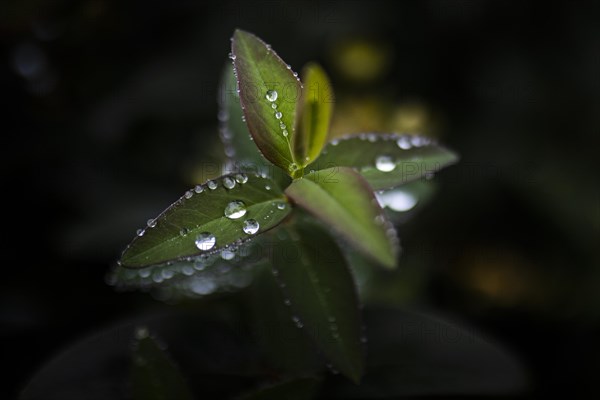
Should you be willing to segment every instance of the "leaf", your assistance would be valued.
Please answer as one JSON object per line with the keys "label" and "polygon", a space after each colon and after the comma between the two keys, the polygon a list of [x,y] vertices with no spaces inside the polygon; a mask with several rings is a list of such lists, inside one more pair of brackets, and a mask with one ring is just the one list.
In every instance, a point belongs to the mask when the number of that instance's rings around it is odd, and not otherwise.
{"label": "leaf", "polygon": [[458,162],[458,156],[453,152],[422,136],[368,133],[348,136],[330,141],[324,149],[320,157],[312,164],[306,168],[310,170],[324,169],[334,166],[356,168],[374,190],[382,190],[394,187],[425,177],[431,176],[446,166]]}
{"label": "leaf", "polygon": [[319,65],[314,63],[310,63],[304,69],[302,74],[304,85],[300,102],[298,126],[294,144],[294,149],[297,160],[301,160],[303,167],[311,161],[317,158],[326,142],[329,130],[333,108],[333,91],[327,75]]}
{"label": "leaf", "polygon": [[359,382],[364,368],[364,358],[361,340],[361,325],[358,298],[352,276],[346,265],[345,260],[335,241],[319,225],[304,223],[283,227],[276,233],[279,243],[273,250],[273,273],[279,282],[285,297],[289,302],[293,321],[310,336],[335,368],[354,381]]}
{"label": "leaf", "polygon": [[231,165],[229,171],[236,171],[241,170],[258,172],[262,172],[265,166],[268,162],[261,154],[252,140],[246,124],[243,120],[243,114],[237,89],[237,83],[232,64],[228,63],[223,70],[218,100],[219,106],[220,137],[225,148],[225,153]]}
{"label": "leaf", "polygon": [[[294,140],[296,119],[296,107],[302,86],[293,73],[272,49],[256,36],[250,33],[240,30],[236,30],[232,40],[232,53],[240,94],[241,104],[249,131],[263,156],[293,176],[301,172],[292,150],[292,144]],[[267,91],[274,91],[271,100],[267,99]],[[274,103],[278,108],[272,108]]]}
{"label": "leaf", "polygon": [[136,340],[133,351],[133,364],[131,372],[131,379],[133,395],[133,400],[165,400],[172,399],[191,400],[193,397],[183,377],[174,363],[160,347],[156,341],[149,335],[146,328],[138,328],[136,331]]}
{"label": "leaf", "polygon": [[264,387],[240,397],[240,400],[312,400],[316,394],[320,382],[318,379],[309,377],[294,379]]}
{"label": "leaf", "polygon": [[[253,330],[262,351],[270,366],[275,368],[280,376],[290,374],[296,375],[318,372],[322,366],[313,342],[305,333],[296,327],[290,316],[289,300],[286,302],[276,280],[271,271],[271,265],[264,265],[257,269],[255,279],[249,291],[250,295],[249,301]],[[278,239],[275,245],[279,245]]]}
{"label": "leaf", "polygon": [[327,169],[313,172],[300,179],[296,180],[285,190],[285,194],[291,198],[295,203],[320,219],[352,243],[360,250],[382,265],[389,268],[395,267],[397,255],[399,249],[397,235],[393,227],[386,219],[373,193],[365,179],[351,169],[342,167]]}
{"label": "leaf", "polygon": [[[148,228],[142,231],[125,250],[120,261],[123,267],[138,268],[160,264],[173,260],[191,260],[195,257],[203,258],[220,252],[230,246],[236,246],[278,225],[290,213],[290,208],[275,182],[267,178],[237,174],[232,174],[193,188],[168,208],[150,224]],[[227,206],[236,201],[245,204],[246,214],[236,219],[225,218],[224,212]],[[253,234],[244,232],[243,227],[253,220],[259,224],[258,230]],[[209,238],[200,246],[195,243],[202,236]],[[214,235],[214,243],[210,239],[210,235]]]}

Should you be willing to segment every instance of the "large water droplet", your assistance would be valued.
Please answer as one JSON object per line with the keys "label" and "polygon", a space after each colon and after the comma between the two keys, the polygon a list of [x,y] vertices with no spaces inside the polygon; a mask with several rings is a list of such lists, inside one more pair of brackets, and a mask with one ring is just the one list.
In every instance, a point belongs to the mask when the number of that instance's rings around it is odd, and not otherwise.
{"label": "large water droplet", "polygon": [[156,226],[157,222],[155,219],[148,219],[147,222],[147,226],[150,228],[154,228]]}
{"label": "large water droplet", "polygon": [[284,137],[287,137],[289,133],[288,132],[286,129],[283,129],[282,133]]}
{"label": "large water droplet", "polygon": [[223,186],[227,189],[231,189],[235,187],[236,183],[234,179],[228,176],[226,177],[224,177],[222,181],[223,182]]}
{"label": "large water droplet", "polygon": [[265,185],[265,190],[269,191],[270,189],[271,191],[271,186],[269,185]]}
{"label": "large water droplet", "polygon": [[198,249],[202,251],[206,251],[209,250],[215,246],[216,242],[216,237],[212,234],[208,232],[204,232],[202,233],[201,233],[196,237],[195,244]]}
{"label": "large water droplet", "polygon": [[207,185],[210,190],[214,190],[216,189],[218,185],[217,182],[211,180],[207,182]]}
{"label": "large water droplet", "polygon": [[279,210],[284,210],[286,208],[286,204],[282,202],[283,203],[279,203],[278,202],[277,207]]}
{"label": "large water droplet", "polygon": [[185,227],[182,227],[180,230],[180,236],[185,237],[189,233],[189,229]]}
{"label": "large water droplet", "polygon": [[201,193],[205,190],[204,189],[202,185],[197,185],[196,187],[195,185],[194,191],[197,193]]}
{"label": "large water droplet", "polygon": [[290,165],[289,163],[288,169],[290,172],[297,171],[298,169],[298,165],[295,163],[291,163]]}
{"label": "large water droplet", "polygon": [[282,117],[282,113],[278,111],[275,113],[275,117],[278,119],[281,119]]}
{"label": "large water droplet", "polygon": [[378,170],[383,172],[387,172],[391,171],[395,169],[396,165],[392,157],[387,155],[381,155],[383,156],[378,156],[375,161],[375,165]]}
{"label": "large water droplet", "polygon": [[259,225],[258,221],[257,221],[253,219],[249,219],[245,221],[244,220],[243,229],[244,233],[252,235],[258,232],[260,226]]}
{"label": "large water droplet", "polygon": [[224,212],[225,217],[232,219],[236,219],[240,218],[245,215],[247,211],[245,203],[241,201],[237,200],[231,202],[225,207]]}
{"label": "large water droplet", "polygon": [[141,237],[142,236],[145,234],[145,230],[143,229],[138,229],[136,232],[137,236]]}
{"label": "large water droplet", "polygon": [[237,183],[242,184],[246,183],[248,180],[248,178],[246,174],[241,173],[235,175],[235,179]]}
{"label": "large water droplet", "polygon": [[193,192],[191,191],[187,191],[184,195],[184,196],[186,199],[190,199],[193,195]]}
{"label": "large water droplet", "polygon": [[271,102],[275,102],[277,100],[278,96],[278,92],[275,90],[268,90],[265,96],[267,100]]}

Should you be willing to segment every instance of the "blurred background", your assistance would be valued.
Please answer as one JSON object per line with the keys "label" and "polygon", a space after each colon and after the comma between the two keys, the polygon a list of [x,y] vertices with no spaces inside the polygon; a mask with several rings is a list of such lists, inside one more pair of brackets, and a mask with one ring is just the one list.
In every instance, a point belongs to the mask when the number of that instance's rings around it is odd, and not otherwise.
{"label": "blurred background", "polygon": [[218,139],[216,98],[220,73],[227,60],[232,32],[237,27],[253,32],[266,41],[297,71],[309,60],[319,61],[330,74],[336,95],[334,134],[371,131],[419,132],[438,139],[461,155],[460,163],[440,173],[424,187],[412,187],[408,201],[394,214],[404,249],[398,274],[365,277],[371,287],[370,301],[377,304],[426,307],[466,322],[507,348],[527,370],[533,393],[543,394],[593,390],[600,364],[600,259],[598,250],[600,225],[598,158],[600,123],[600,3],[450,0],[406,1],[242,1],[238,2],[67,0],[0,2],[1,163],[4,212],[2,278],[0,282],[0,349],[5,366],[2,389],[9,396],[22,389],[40,367],[74,341],[147,308],[164,307],[143,292],[118,294],[105,283],[105,274],[137,230],[194,184],[216,173],[224,151]]}

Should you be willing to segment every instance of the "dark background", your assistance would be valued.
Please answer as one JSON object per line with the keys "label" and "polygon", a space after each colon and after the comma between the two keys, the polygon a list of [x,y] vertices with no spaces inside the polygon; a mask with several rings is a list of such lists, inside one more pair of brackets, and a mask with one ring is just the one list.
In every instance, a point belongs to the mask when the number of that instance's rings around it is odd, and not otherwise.
{"label": "dark background", "polygon": [[[599,2],[454,1],[336,2],[259,1],[255,2],[127,1],[3,2],[0,6],[0,109],[3,216],[0,298],[0,347],[4,368],[2,390],[14,395],[43,364],[77,339],[141,310],[160,306],[149,296],[140,293],[118,294],[104,282],[105,274],[136,230],[206,174],[206,163],[218,163],[222,151],[217,136],[217,83],[229,49],[229,37],[237,26],[263,37],[296,71],[308,60],[319,60],[331,75],[339,104],[338,129],[417,129],[436,137],[462,155],[461,163],[436,176],[436,196],[399,227],[407,262],[420,268],[395,286],[389,284],[378,301],[430,307],[468,322],[510,349],[529,373],[535,394],[593,391],[599,368],[600,301],[598,152],[600,119],[600,21]],[[369,109],[361,122],[353,108]],[[356,77],[352,71],[364,63],[367,71]],[[359,49],[354,60],[347,53]]]}

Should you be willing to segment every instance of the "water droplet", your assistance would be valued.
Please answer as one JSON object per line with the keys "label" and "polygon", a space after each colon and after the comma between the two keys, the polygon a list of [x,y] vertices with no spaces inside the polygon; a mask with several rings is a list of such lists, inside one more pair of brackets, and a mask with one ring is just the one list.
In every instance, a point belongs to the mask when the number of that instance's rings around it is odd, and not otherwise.
{"label": "water droplet", "polygon": [[287,137],[289,133],[288,132],[286,129],[283,129],[282,133],[284,137]]}
{"label": "water droplet", "polygon": [[409,137],[405,136],[401,136],[397,141],[397,143],[398,147],[404,150],[407,150],[411,148],[412,146]]}
{"label": "water droplet", "polygon": [[269,185],[265,185],[265,190],[271,190],[271,186]]}
{"label": "water droplet", "polygon": [[268,90],[266,93],[266,99],[271,102],[275,102],[277,100],[278,96],[278,92],[275,90]]}
{"label": "water droplet", "polygon": [[199,234],[196,238],[195,243],[196,247],[200,250],[205,251],[209,250],[215,246],[216,242],[216,237],[212,234],[208,232],[204,232]]}
{"label": "water droplet", "polygon": [[151,270],[149,269],[143,269],[139,271],[139,276],[142,278],[148,278],[151,274]]}
{"label": "water droplet", "polygon": [[290,165],[289,163],[288,169],[290,172],[297,171],[298,169],[298,165],[295,163],[291,163]]}
{"label": "water droplet", "polygon": [[252,235],[253,234],[257,233],[259,229],[259,222],[253,219],[249,219],[245,221],[244,220],[243,229],[244,233]]}
{"label": "water droplet", "polygon": [[287,306],[291,306],[291,300],[286,298],[285,300],[284,298],[284,304]]}
{"label": "water droplet", "polygon": [[339,140],[335,139],[331,140],[330,144],[333,146],[337,146],[339,144]]}
{"label": "water droplet", "polygon": [[367,140],[372,143],[377,141],[377,135],[373,133],[369,133],[371,134],[367,134]]}
{"label": "water droplet", "polygon": [[242,184],[246,183],[248,180],[248,178],[246,174],[241,173],[235,175],[235,179],[237,183]]}
{"label": "water droplet", "polygon": [[271,105],[272,109],[277,109],[278,105],[276,103],[272,103]]}
{"label": "water droplet", "polygon": [[218,186],[217,182],[211,180],[207,182],[207,185],[210,190],[215,190]]}
{"label": "water droplet", "polygon": [[282,129],[286,129],[286,125],[282,122],[280,124],[280,128]]}
{"label": "water droplet", "polygon": [[222,181],[223,182],[223,186],[227,189],[231,189],[235,187],[236,183],[234,179],[228,176],[226,177],[224,177]]}
{"label": "water droplet", "polygon": [[410,210],[415,207],[418,202],[418,198],[408,191],[401,189],[394,189],[376,195],[378,199],[381,206],[386,207],[394,211],[400,212],[404,212]]}
{"label": "water droplet", "polygon": [[204,191],[204,187],[201,185],[197,185],[196,187],[195,185],[194,191],[197,193],[202,193]]}
{"label": "water droplet", "polygon": [[145,234],[145,230],[143,229],[138,229],[136,232],[137,236],[141,237]]}
{"label": "water droplet", "polygon": [[275,113],[275,117],[278,119],[281,119],[282,117],[282,113],[278,111]]}
{"label": "water droplet", "polygon": [[381,155],[383,156],[378,156],[375,161],[375,165],[378,170],[383,172],[387,172],[391,171],[395,169],[396,165],[392,157],[387,155]]}
{"label": "water droplet", "polygon": [[191,191],[187,191],[184,195],[184,196],[186,199],[190,199],[193,195],[193,192]]}
{"label": "water droplet", "polygon": [[282,203],[277,204],[277,208],[280,210],[284,210],[286,208],[286,204],[282,202]]}
{"label": "water droplet", "polygon": [[185,227],[182,227],[180,230],[180,236],[184,237],[185,236],[189,233],[189,229]]}
{"label": "water droplet", "polygon": [[247,211],[245,203],[241,201],[237,200],[231,202],[225,207],[224,212],[225,217],[232,219],[238,219],[245,215]]}
{"label": "water droplet", "polygon": [[424,137],[416,135],[414,136],[412,136],[411,141],[412,145],[416,147],[421,147],[427,144],[428,144],[428,140]]}
{"label": "water droplet", "polygon": [[296,77],[298,77],[298,73],[297,72],[293,72],[293,76]]}
{"label": "water droplet", "polygon": [[383,225],[385,222],[385,217],[382,215],[377,215],[374,219],[375,223],[378,225]]}
{"label": "water droplet", "polygon": [[193,267],[187,265],[182,268],[182,273],[187,276],[189,276],[193,275],[194,271]]}
{"label": "water droplet", "polygon": [[232,53],[229,53],[229,57],[231,60],[235,60],[236,59],[236,55]]}
{"label": "water droplet", "polygon": [[149,228],[153,228],[157,225],[157,221],[154,219],[148,219],[147,221],[147,225]]}
{"label": "water droplet", "polygon": [[235,253],[232,251],[227,249],[223,249],[221,253],[221,258],[224,260],[230,260],[234,258],[235,257]]}
{"label": "water droplet", "polygon": [[166,269],[161,272],[162,277],[166,280],[171,279],[174,275],[175,274],[173,270],[167,269]]}

